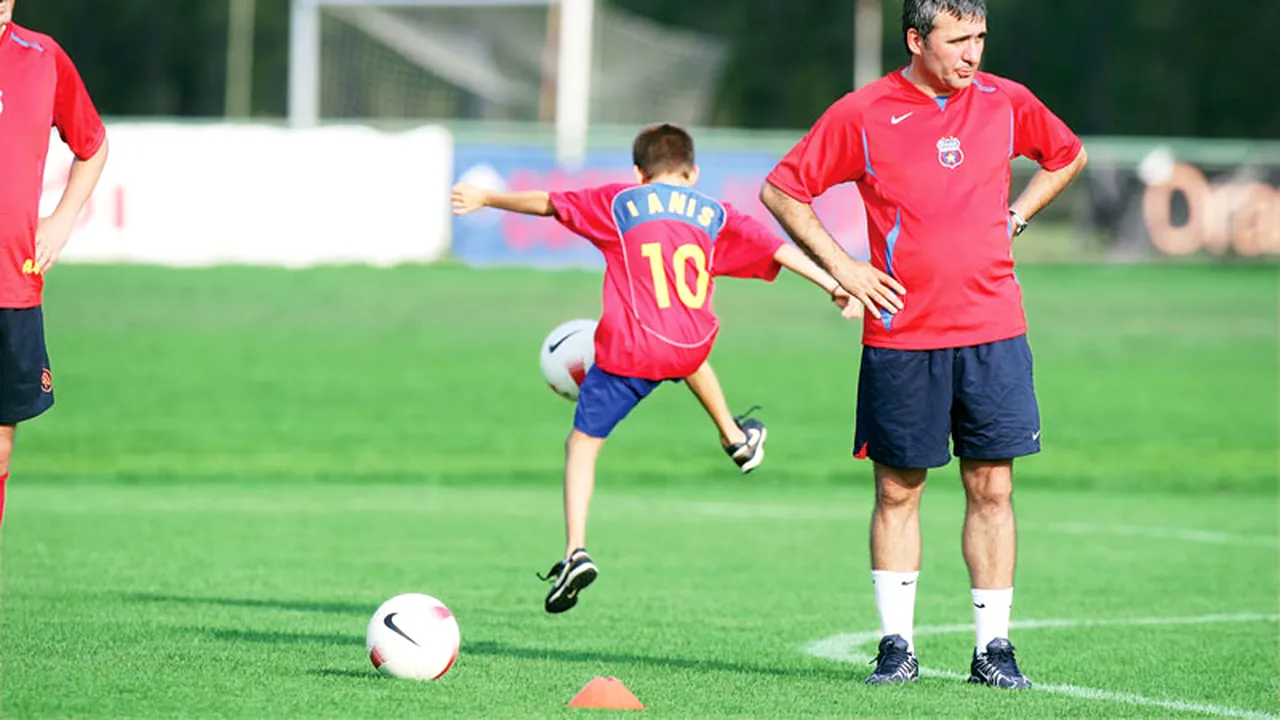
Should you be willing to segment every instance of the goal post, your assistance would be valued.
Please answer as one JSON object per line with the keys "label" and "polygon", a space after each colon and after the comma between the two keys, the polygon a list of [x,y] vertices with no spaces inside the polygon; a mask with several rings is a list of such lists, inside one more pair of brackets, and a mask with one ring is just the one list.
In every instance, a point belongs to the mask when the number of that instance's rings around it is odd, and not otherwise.
{"label": "goal post", "polygon": [[302,127],[340,119],[381,124],[441,120],[473,120],[499,127],[504,123],[554,126],[555,150],[562,166],[573,167],[585,158],[590,127],[642,125],[663,120],[697,128],[713,124],[716,94],[728,59],[728,42],[715,35],[662,24],[602,0],[291,0],[288,115],[291,126]]}
{"label": "goal post", "polygon": [[594,12],[595,0],[291,0],[290,23],[288,117],[291,126],[304,127],[318,124],[320,117],[321,72],[322,57],[321,12],[323,8],[369,8],[408,7],[413,8],[559,6],[558,49],[557,53],[555,119],[557,156],[561,163],[569,165],[580,163],[585,155],[589,124]]}

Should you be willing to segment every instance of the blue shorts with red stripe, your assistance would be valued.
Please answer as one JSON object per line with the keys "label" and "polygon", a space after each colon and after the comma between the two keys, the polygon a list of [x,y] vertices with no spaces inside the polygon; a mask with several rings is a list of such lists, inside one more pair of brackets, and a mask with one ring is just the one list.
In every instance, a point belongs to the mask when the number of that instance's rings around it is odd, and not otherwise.
{"label": "blue shorts with red stripe", "polygon": [[900,469],[938,468],[950,463],[949,440],[957,457],[976,460],[1004,460],[1032,454],[1040,451],[1040,420],[1034,387],[1032,354],[1025,334],[1009,339],[968,347],[920,351],[864,347],[860,367],[854,449],[855,456]]}

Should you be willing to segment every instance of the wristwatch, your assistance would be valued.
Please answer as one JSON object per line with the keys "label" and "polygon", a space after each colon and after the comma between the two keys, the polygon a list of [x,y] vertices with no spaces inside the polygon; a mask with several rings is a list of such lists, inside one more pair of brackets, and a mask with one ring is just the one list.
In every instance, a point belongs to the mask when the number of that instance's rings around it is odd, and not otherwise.
{"label": "wristwatch", "polygon": [[1009,214],[1013,222],[1013,231],[1012,236],[1016,237],[1022,233],[1029,223],[1015,210],[1011,208],[1009,210]]}

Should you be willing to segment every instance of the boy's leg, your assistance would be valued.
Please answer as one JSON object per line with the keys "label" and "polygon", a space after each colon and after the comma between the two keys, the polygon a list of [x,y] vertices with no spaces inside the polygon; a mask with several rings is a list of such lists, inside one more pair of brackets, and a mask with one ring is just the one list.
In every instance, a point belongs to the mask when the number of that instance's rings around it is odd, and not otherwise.
{"label": "boy's leg", "polygon": [[719,432],[722,446],[744,473],[755,469],[764,460],[764,444],[767,437],[767,430],[763,422],[756,419],[745,419],[733,416],[728,406],[721,384],[709,363],[704,362],[694,374],[686,378],[685,382],[716,425]]}
{"label": "boy's leg", "polygon": [[588,435],[575,428],[566,440],[566,462],[564,484],[564,506],[566,529],[566,543],[565,558],[570,558],[574,551],[585,547],[585,541],[588,511],[594,488],[596,463],[599,452],[605,442],[605,438]]}
{"label": "boy's leg", "polygon": [[576,605],[578,593],[592,583],[598,575],[598,569],[585,549],[585,540],[588,511],[594,487],[595,462],[606,438],[589,435],[575,428],[566,440],[566,459],[564,485],[564,505],[566,536],[566,548],[564,559],[555,564],[543,579],[553,580],[553,584],[546,597],[544,607],[548,613],[561,613]]}
{"label": "boy's leg", "polygon": [[709,362],[705,362],[684,381],[711,418],[718,429],[722,446],[727,446],[746,442],[746,434],[735,420],[729,408],[721,385]]}
{"label": "boy's leg", "polygon": [[554,582],[545,600],[545,610],[550,613],[560,613],[575,607],[579,592],[596,580],[598,569],[585,549],[588,512],[594,488],[596,460],[606,438],[623,418],[660,383],[656,381],[618,376],[593,366],[581,385],[574,421],[574,428],[566,442],[566,456],[564,486],[564,502],[566,537],[565,558],[554,565],[543,579]]}

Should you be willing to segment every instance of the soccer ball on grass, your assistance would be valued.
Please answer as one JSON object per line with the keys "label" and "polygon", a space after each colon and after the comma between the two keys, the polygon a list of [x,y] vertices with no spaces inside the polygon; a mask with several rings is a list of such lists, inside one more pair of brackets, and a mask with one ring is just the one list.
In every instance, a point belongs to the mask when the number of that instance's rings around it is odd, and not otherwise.
{"label": "soccer ball on grass", "polygon": [[367,628],[366,643],[370,659],[375,668],[385,674],[404,679],[433,680],[439,679],[450,669],[458,655],[460,640],[459,626],[451,611],[438,599],[425,594],[408,593],[395,596],[383,603],[372,616]]}

